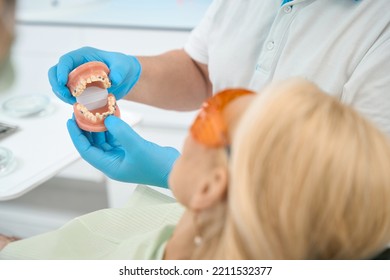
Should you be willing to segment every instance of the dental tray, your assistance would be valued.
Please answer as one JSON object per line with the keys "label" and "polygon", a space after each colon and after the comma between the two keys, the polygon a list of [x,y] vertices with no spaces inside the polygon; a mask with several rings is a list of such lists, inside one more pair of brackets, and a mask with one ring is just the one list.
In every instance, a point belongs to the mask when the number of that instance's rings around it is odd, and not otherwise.
{"label": "dental tray", "polygon": [[2,106],[4,111],[9,115],[16,117],[25,117],[37,114],[42,111],[48,106],[50,102],[49,97],[42,95],[37,94],[35,95],[19,95],[11,98],[5,101]]}
{"label": "dental tray", "polygon": [[2,147],[0,147],[0,177],[6,175],[11,172],[14,168],[16,164],[15,160],[14,159],[13,154],[9,149]]}

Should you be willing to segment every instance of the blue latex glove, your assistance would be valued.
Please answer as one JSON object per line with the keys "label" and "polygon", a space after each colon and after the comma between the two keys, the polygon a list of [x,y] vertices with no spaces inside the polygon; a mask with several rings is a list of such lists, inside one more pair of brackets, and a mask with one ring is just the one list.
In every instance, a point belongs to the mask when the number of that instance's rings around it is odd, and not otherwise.
{"label": "blue latex glove", "polygon": [[120,119],[114,116],[108,116],[105,121],[105,125],[108,131],[96,133],[81,130],[73,119],[68,120],[67,125],[72,141],[82,158],[111,178],[120,181],[132,183],[146,184],[168,188],[168,177],[175,161],[180,154],[177,150],[171,147],[162,147],[146,140],[140,136],[126,123]]}
{"label": "blue latex glove", "polygon": [[117,101],[126,95],[138,80],[141,73],[141,65],[136,57],[127,55],[121,53],[104,51],[89,47],[84,47],[68,53],[62,56],[57,64],[49,69],[49,81],[52,87],[53,92],[63,101],[70,104],[74,104],[77,100],[71,94],[66,86],[69,73],[75,68],[84,63],[92,61],[100,61],[105,63],[110,69],[109,77],[111,81],[112,85],[108,91],[116,96]]}

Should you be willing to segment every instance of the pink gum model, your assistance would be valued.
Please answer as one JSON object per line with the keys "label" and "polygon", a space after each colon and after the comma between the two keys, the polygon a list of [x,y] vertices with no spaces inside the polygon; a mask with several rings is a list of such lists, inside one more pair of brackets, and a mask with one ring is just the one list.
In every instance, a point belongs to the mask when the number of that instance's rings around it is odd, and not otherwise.
{"label": "pink gum model", "polygon": [[[81,95],[87,87],[98,87],[102,89],[106,89],[112,86],[108,77],[109,69],[103,62],[89,62],[79,66],[69,74],[67,86],[73,96],[77,97]],[[77,102],[73,105],[75,118],[77,123],[80,128],[86,131],[97,132],[101,132],[107,130],[104,124],[104,121],[107,116],[112,115],[120,117],[120,111],[117,105],[114,95],[108,94],[106,105],[102,107],[89,111],[84,105]]]}

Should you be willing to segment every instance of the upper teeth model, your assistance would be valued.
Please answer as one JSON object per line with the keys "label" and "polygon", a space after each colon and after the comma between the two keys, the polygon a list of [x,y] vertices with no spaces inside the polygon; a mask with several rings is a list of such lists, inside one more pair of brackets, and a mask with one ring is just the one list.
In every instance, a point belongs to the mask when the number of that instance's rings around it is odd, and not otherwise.
{"label": "upper teeth model", "polygon": [[95,132],[105,131],[104,120],[108,115],[120,116],[119,109],[116,104],[116,100],[114,95],[108,93],[107,88],[111,87],[111,83],[108,76],[109,72],[109,68],[102,62],[88,62],[78,67],[71,72],[68,77],[68,81],[67,85],[73,96],[75,96],[77,101],[74,105],[74,111],[77,124],[82,129]]}

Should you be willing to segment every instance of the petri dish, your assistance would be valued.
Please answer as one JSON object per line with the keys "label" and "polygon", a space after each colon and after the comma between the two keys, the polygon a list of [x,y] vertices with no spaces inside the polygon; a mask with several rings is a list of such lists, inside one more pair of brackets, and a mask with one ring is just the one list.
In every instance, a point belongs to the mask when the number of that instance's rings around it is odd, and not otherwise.
{"label": "petri dish", "polygon": [[50,102],[49,96],[44,95],[35,94],[33,95],[19,95],[11,98],[5,101],[2,106],[4,111],[8,114],[15,117],[25,117],[37,114],[46,109]]}
{"label": "petri dish", "polygon": [[13,154],[9,149],[2,147],[0,147],[0,177],[8,174],[13,170],[16,165],[16,163],[14,159]]}

